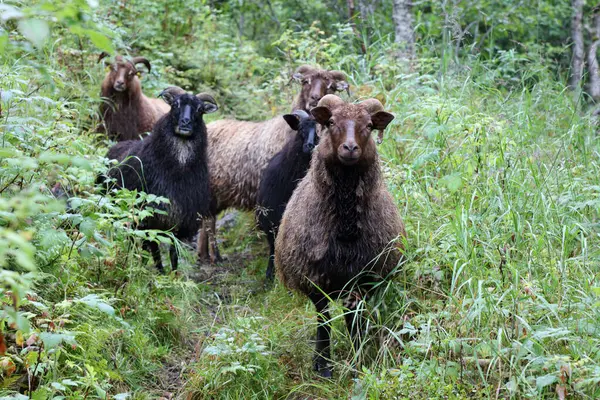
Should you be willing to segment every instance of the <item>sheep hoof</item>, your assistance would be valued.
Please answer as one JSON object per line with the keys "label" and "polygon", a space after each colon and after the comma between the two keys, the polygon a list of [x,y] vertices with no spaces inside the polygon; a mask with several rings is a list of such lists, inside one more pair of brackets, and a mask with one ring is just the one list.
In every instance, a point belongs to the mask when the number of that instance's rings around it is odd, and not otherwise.
{"label": "sheep hoof", "polygon": [[318,372],[319,376],[323,378],[332,378],[333,374],[332,375],[332,370],[330,366],[323,362],[324,361],[320,356],[316,355],[314,358],[314,371]]}
{"label": "sheep hoof", "polygon": [[326,367],[323,367],[319,370],[318,371],[320,377],[323,378],[330,379],[334,376],[330,367],[324,366]]}

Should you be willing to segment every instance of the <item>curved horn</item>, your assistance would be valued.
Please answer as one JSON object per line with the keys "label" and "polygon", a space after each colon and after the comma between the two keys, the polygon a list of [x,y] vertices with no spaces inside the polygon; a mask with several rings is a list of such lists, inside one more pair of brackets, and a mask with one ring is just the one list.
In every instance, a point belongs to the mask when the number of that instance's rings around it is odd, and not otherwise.
{"label": "curved horn", "polygon": [[303,74],[309,72],[317,70],[313,67],[309,65],[301,65],[296,69],[296,73]]}
{"label": "curved horn", "polygon": [[312,66],[306,65],[301,65],[301,66],[297,68],[295,72],[292,75],[291,79],[293,79],[299,82],[301,81],[306,73],[317,71]]}
{"label": "curved horn", "polygon": [[204,113],[208,114],[214,112],[218,110],[218,105],[216,101],[210,94],[206,93],[200,93],[196,95],[196,97],[205,103],[203,109]]}
{"label": "curved horn", "polygon": [[338,80],[345,80],[347,79],[346,75],[343,71],[333,70],[328,72],[330,73],[330,74],[333,79]]}
{"label": "curved horn", "polygon": [[209,94],[207,93],[199,93],[195,96],[199,99],[203,101],[208,102],[215,104],[217,104],[216,100]]}
{"label": "curved horn", "polygon": [[176,86],[172,86],[163,90],[159,95],[159,97],[163,98],[167,104],[171,105],[176,97],[178,96],[187,93],[181,88]]}
{"label": "curved horn", "polygon": [[359,103],[358,104],[366,110],[371,116],[375,113],[380,111],[384,111],[384,108],[382,104],[378,99],[374,98],[370,98]]}
{"label": "curved horn", "polygon": [[131,62],[134,66],[141,63],[145,65],[149,73],[151,70],[151,65],[149,61],[144,57],[135,57],[133,58],[132,58]]}
{"label": "curved horn", "polygon": [[299,110],[294,110],[292,114],[297,116],[301,119],[306,119],[310,118],[309,114],[305,111],[301,109],[297,109]]}
{"label": "curved horn", "polygon": [[105,58],[110,56],[110,54],[107,54],[109,53],[103,51],[99,56],[97,60],[97,63],[99,63]]}
{"label": "curved horn", "polygon": [[341,98],[337,96],[332,94],[328,94],[321,98],[321,99],[318,103],[317,107],[326,107],[330,109],[336,108],[338,106],[345,104],[345,103]]}

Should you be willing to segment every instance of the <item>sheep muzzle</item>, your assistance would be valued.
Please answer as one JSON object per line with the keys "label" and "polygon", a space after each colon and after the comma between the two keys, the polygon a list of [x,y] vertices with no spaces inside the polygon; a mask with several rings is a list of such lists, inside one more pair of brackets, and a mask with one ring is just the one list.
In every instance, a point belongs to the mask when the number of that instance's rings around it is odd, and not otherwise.
{"label": "sheep muzzle", "polygon": [[192,123],[192,107],[188,104],[184,105],[179,117],[178,123],[175,129],[175,133],[181,136],[190,136],[193,130]]}

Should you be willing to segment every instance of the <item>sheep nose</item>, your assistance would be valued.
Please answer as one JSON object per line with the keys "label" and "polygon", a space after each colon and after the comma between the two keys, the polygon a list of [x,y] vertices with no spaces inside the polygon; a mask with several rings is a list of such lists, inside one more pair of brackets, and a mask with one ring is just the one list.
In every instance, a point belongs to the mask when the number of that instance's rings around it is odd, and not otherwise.
{"label": "sheep nose", "polygon": [[184,117],[182,118],[181,119],[181,125],[182,125],[186,126],[190,124],[191,120],[192,119]]}
{"label": "sheep nose", "polygon": [[357,150],[358,149],[358,145],[355,143],[344,143],[343,146],[344,149],[349,152],[353,152]]}
{"label": "sheep nose", "polygon": [[315,145],[312,143],[305,143],[304,146],[304,151],[308,153],[309,152],[310,152],[314,149]]}
{"label": "sheep nose", "polygon": [[321,97],[320,94],[311,94],[311,99],[315,101],[319,101]]}
{"label": "sheep nose", "polygon": [[117,80],[116,83],[116,85],[120,86],[124,85],[124,81],[120,80]]}

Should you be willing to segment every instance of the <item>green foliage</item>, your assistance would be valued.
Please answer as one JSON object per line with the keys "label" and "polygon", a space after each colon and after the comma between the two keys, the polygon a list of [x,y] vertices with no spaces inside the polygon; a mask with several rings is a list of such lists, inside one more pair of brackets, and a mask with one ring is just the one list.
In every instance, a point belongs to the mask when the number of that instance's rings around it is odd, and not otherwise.
{"label": "green foliage", "polygon": [[[202,398],[541,398],[563,393],[583,398],[597,398],[600,379],[599,188],[598,140],[594,120],[564,88],[563,75],[570,56],[566,48],[570,10],[568,2],[548,0],[532,2],[492,1],[418,2],[414,8],[419,56],[409,71],[394,59],[390,0],[378,2],[378,12],[350,26],[345,1],[288,2],[105,0],[37,0],[0,3],[0,395],[18,398],[169,398],[172,394]],[[317,321],[310,303],[277,285],[266,292],[263,286],[266,246],[254,233],[252,215],[241,215],[233,228],[219,236],[229,261],[205,273],[193,264],[193,253],[187,244],[175,242],[185,261],[181,273],[161,276],[149,269],[148,256],[141,248],[142,238],[167,244],[175,240],[169,232],[137,230],[135,224],[157,211],[148,206],[167,200],[125,190],[102,194],[93,182],[108,166],[103,157],[109,143],[94,133],[102,68],[95,61],[100,50],[149,57],[154,69],[141,81],[149,97],[170,83],[195,91],[211,91],[220,103],[223,116],[259,120],[287,111],[299,88],[288,81],[298,64],[308,63],[347,71],[353,98],[378,97],[396,117],[379,148],[388,185],[408,228],[407,260],[366,306],[371,322],[370,334],[356,356],[351,352],[340,305],[332,307],[335,379],[318,381],[311,370],[311,345]],[[68,191],[69,202],[56,196],[62,190]],[[351,365],[354,358],[362,362],[356,370]]]}

